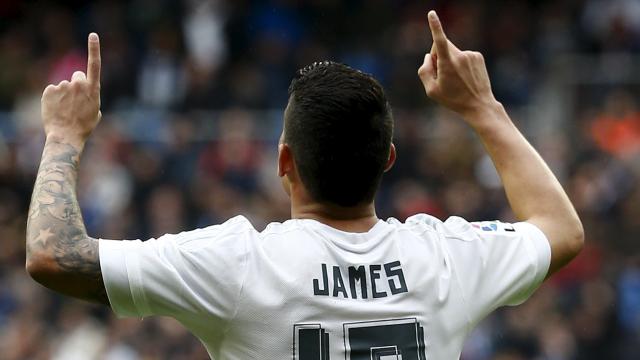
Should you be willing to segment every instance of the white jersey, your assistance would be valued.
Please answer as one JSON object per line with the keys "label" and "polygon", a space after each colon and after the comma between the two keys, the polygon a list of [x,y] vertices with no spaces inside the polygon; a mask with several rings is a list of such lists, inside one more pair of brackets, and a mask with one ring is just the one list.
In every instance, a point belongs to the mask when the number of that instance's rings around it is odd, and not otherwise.
{"label": "white jersey", "polygon": [[466,336],[481,319],[499,306],[519,304],[527,298],[545,278],[550,262],[550,247],[543,233],[530,223],[470,222],[453,216],[445,222],[421,213],[402,223],[394,219],[379,222],[367,233],[343,232],[316,221],[295,219],[271,224],[262,232],[257,232],[246,218],[239,216],[219,225],[145,241],[100,240],[100,259],[105,286],[113,309],[118,315],[139,317],[162,315],[174,317],[200,339],[213,359],[382,360],[458,359]]}

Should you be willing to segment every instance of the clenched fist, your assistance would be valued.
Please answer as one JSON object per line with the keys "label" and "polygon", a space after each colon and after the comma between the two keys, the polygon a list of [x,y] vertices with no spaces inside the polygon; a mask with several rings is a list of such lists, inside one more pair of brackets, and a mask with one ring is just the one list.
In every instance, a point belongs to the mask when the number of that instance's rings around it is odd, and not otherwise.
{"label": "clenched fist", "polygon": [[429,25],[434,42],[430,53],[425,54],[424,62],[417,72],[429,97],[451,110],[460,114],[469,122],[475,121],[487,108],[497,104],[492,92],[486,67],[482,53],[471,51],[461,51],[447,39],[440,21],[435,11],[430,11],[428,15]]}
{"label": "clenched fist", "polygon": [[76,71],[72,76],[71,81],[64,80],[57,85],[48,85],[44,90],[41,101],[41,113],[46,136],[61,141],[65,141],[82,146],[101,118],[100,105],[100,76],[101,64],[99,39],[97,34],[91,33],[88,38],[88,58],[87,73]]}

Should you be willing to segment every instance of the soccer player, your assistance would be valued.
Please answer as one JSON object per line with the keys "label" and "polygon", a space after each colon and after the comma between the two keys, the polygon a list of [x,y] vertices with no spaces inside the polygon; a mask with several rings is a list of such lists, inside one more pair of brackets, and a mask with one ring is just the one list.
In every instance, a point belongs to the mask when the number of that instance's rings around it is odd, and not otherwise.
{"label": "soccer player", "polygon": [[529,297],[543,280],[571,260],[583,246],[583,227],[571,203],[549,168],[511,122],[503,107],[493,96],[482,54],[458,49],[447,38],[435,11],[427,15],[434,43],[418,72],[429,97],[459,114],[478,134],[501,176],[511,208],[520,222],[511,224],[496,221],[470,222],[456,216],[443,221],[422,213],[403,221],[377,219],[373,200],[383,173],[391,168],[397,155],[392,141],[393,119],[381,85],[370,76],[334,62],[319,62],[301,70],[291,84],[289,101],[284,114],[284,129],[278,149],[278,173],[291,200],[291,220],[271,224],[260,233],[241,215],[224,223],[142,242],[95,239],[87,236],[76,197],[76,180],[80,157],[87,138],[100,120],[100,55],[98,35],[89,34],[87,73],[75,72],[70,80],[46,87],[41,101],[46,142],[33,194],[27,229],[27,270],[36,281],[62,294],[110,305],[117,315],[136,317],[159,315],[174,317],[199,338],[214,359],[458,359],[467,333],[483,318],[499,306],[519,304]]}

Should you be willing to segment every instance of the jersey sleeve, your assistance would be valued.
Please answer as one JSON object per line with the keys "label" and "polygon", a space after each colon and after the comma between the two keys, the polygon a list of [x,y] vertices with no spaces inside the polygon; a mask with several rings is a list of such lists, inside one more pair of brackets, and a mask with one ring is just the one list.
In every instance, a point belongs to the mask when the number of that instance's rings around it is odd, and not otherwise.
{"label": "jersey sleeve", "polygon": [[517,305],[525,301],[543,281],[548,271],[551,258],[551,251],[549,243],[543,232],[534,225],[526,222],[506,223],[496,221],[474,222],[470,223],[459,217],[451,217],[444,224],[444,234],[447,250],[473,322],[478,321],[496,308],[505,305]]}
{"label": "jersey sleeve", "polygon": [[236,217],[223,224],[173,235],[165,235],[157,239],[128,241],[100,240],[99,245],[100,261],[104,283],[113,310],[119,317],[143,317],[151,315],[160,315],[171,316],[179,320],[196,322],[200,319],[210,321],[212,316],[221,321],[227,320],[233,316],[243,279],[247,258],[247,238],[253,228],[247,220],[241,217]]}

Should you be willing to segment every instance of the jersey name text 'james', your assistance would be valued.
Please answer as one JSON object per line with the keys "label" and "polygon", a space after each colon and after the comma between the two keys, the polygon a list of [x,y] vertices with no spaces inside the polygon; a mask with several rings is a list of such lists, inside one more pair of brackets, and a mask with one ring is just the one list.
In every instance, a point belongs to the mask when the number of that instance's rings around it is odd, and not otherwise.
{"label": "jersey name text 'james'", "polygon": [[[384,264],[377,264],[353,266],[349,266],[346,272],[348,283],[345,282],[342,270],[339,266],[332,266],[332,276],[330,281],[327,264],[321,264],[321,280],[317,279],[313,279],[314,296],[328,296],[349,298],[348,289],[352,299],[367,299],[371,293],[372,298],[381,298],[408,292],[404,274],[399,260]],[[360,289],[359,294],[357,290],[358,284]]]}

